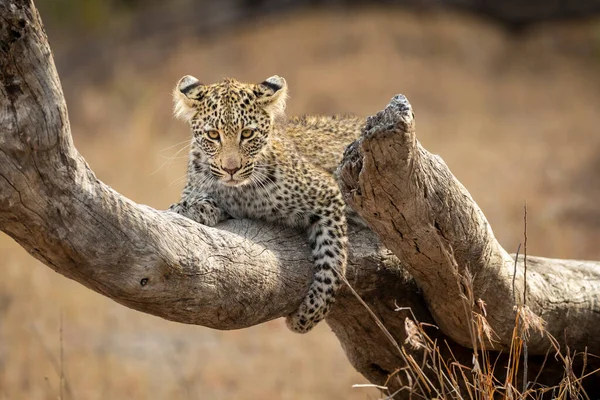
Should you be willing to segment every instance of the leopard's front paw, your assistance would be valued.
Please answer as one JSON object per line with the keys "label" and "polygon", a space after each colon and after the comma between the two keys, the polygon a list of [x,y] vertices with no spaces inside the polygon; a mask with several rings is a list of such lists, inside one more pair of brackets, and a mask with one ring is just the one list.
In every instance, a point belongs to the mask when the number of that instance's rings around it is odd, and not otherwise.
{"label": "leopard's front paw", "polygon": [[187,204],[184,200],[183,202],[171,204],[168,210],[179,214],[182,215],[186,216],[187,210]]}
{"label": "leopard's front paw", "polygon": [[219,221],[218,216],[214,210],[207,206],[203,204],[197,204],[191,205],[185,200],[178,203],[172,204],[168,210],[179,214],[201,224],[209,226],[215,226]]}

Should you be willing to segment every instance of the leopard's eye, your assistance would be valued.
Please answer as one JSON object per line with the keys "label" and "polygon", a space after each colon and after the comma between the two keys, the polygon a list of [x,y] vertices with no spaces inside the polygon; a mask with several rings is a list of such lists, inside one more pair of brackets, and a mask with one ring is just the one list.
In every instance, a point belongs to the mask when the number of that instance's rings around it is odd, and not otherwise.
{"label": "leopard's eye", "polygon": [[241,131],[241,138],[244,139],[249,139],[253,137],[255,133],[255,129],[252,129],[248,128]]}
{"label": "leopard's eye", "polygon": [[210,139],[214,140],[218,140],[220,139],[220,135],[218,131],[216,130],[210,130],[206,132],[207,137]]}

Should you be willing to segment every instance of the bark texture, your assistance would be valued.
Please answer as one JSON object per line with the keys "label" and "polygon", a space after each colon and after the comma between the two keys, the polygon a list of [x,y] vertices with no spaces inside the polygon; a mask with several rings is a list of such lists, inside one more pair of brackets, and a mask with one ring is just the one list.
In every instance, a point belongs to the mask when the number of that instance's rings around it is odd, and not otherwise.
{"label": "bark texture", "polygon": [[[298,306],[312,278],[312,263],[304,234],[254,221],[232,220],[213,228],[202,226],[178,215],[134,203],[99,181],[73,146],[65,103],[47,39],[34,5],[26,0],[0,0],[0,229],[52,269],[128,307],[175,321],[221,329],[239,329],[286,315]],[[472,284],[475,295],[487,302],[488,317],[499,335],[501,347],[507,347],[508,328],[513,326],[512,258],[498,245],[481,211],[439,158],[428,153],[416,142],[412,112],[406,99],[396,96],[386,109],[370,120],[362,138],[349,148],[340,171],[348,201],[369,221],[375,233],[367,229],[351,231],[348,280],[393,336],[391,341],[373,321],[370,314],[347,287],[342,290],[327,321],[339,339],[352,365],[374,383],[385,384],[389,374],[404,366],[406,356],[421,357],[418,351],[399,352],[394,340],[401,344],[405,338],[404,320],[411,312],[396,310],[396,304],[409,307],[420,322],[438,323],[442,330],[431,329],[431,336],[447,343],[457,358],[468,364],[471,343],[463,325],[467,316],[459,297],[465,288],[457,283],[467,266],[474,276]],[[599,341],[593,328],[599,314],[600,272],[599,263],[529,258],[528,304],[548,321],[548,330],[577,349],[585,346],[600,355]],[[531,352],[543,354],[548,347],[544,338],[531,338]],[[522,292],[523,276],[520,266],[515,291]],[[393,380],[389,389],[399,388],[405,380]],[[378,242],[378,235],[393,254]]]}
{"label": "bark texture", "polygon": [[[538,257],[527,257],[526,299],[523,299],[525,280],[524,256],[519,258],[515,269],[515,256],[507,253],[497,241],[487,220],[468,192],[452,174],[441,158],[426,151],[416,139],[414,113],[405,96],[397,95],[385,109],[369,119],[361,139],[350,146],[346,151],[340,174],[346,201],[367,221],[385,245],[402,260],[404,266],[417,282],[435,320],[442,330],[460,344],[470,346],[472,342],[467,319],[472,317],[466,312],[461,297],[472,287],[474,300],[483,299],[486,304],[487,318],[497,335],[499,348],[507,349],[510,345],[515,316],[514,305],[525,303],[547,322],[546,330],[565,344],[587,347],[593,354],[600,354],[600,339],[591,337],[600,316],[600,262],[549,259]],[[544,354],[549,348],[548,339],[536,334],[529,342],[530,354]]]}

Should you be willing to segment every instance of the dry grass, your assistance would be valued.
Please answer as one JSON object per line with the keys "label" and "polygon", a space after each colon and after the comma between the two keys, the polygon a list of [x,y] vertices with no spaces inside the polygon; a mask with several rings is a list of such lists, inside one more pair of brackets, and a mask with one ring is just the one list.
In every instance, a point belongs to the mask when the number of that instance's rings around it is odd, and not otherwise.
{"label": "dry grass", "polygon": [[[600,370],[588,371],[583,370],[579,375],[575,374],[572,367],[577,358],[591,357],[586,353],[569,354],[568,350],[561,350],[556,340],[550,336],[552,347],[549,353],[564,365],[564,377],[557,385],[550,387],[540,385],[536,380],[544,372],[543,367],[535,379],[523,385],[522,375],[527,372],[526,342],[531,334],[550,335],[544,328],[542,320],[531,312],[527,306],[518,306],[511,346],[507,358],[503,356],[501,362],[499,357],[486,349],[489,338],[489,325],[482,314],[474,312],[472,322],[475,328],[472,339],[478,346],[473,352],[472,364],[466,365],[455,358],[446,343],[440,343],[428,336],[422,325],[406,317],[405,323],[407,337],[406,342],[414,349],[422,349],[424,358],[417,361],[403,346],[402,350],[403,356],[408,360],[407,367],[398,369],[380,389],[387,394],[384,399],[390,399],[403,390],[410,392],[415,399],[474,400],[499,398],[508,399],[545,399],[550,393],[552,399],[560,400],[577,399],[589,399],[582,386],[582,381]],[[395,379],[399,383],[410,381],[392,394],[387,387],[392,386]],[[401,380],[399,375],[405,375],[408,379]]]}
{"label": "dry grass", "polygon": [[[413,318],[405,318],[405,343],[414,351],[410,352],[404,347],[400,348],[394,338],[351,287],[352,292],[371,313],[375,321],[399,352],[404,364],[388,377],[384,385],[372,385],[388,395],[383,400],[393,399],[402,392],[410,392],[410,398],[421,399],[457,400],[504,399],[527,399],[538,400],[551,398],[557,400],[590,399],[584,387],[584,379],[599,373],[600,369],[586,370],[590,358],[598,359],[597,355],[588,354],[587,348],[582,352],[572,353],[567,345],[565,350],[546,328],[546,322],[526,305],[526,283],[522,292],[515,297],[515,321],[507,352],[499,353],[495,344],[501,341],[487,320],[486,302],[480,298],[475,298],[474,277],[468,268],[461,268],[456,261],[452,247],[438,236],[438,243],[450,267],[454,272],[469,326],[472,356],[468,364],[454,356],[453,348],[456,344],[442,343],[428,335],[424,327],[439,328],[430,324],[420,323],[410,308],[396,306],[396,311],[409,310]],[[532,334],[546,336],[550,345],[542,364],[537,360],[533,371],[529,370],[528,342]],[[524,231],[523,240],[524,260],[523,264],[525,281],[527,276],[527,249],[528,235],[527,204],[524,208]],[[549,357],[553,358],[553,369],[560,368],[560,375],[545,369]],[[550,387],[538,380],[549,373],[554,377],[545,381],[559,382]],[[423,355],[419,361],[414,358],[417,354]],[[399,388],[392,392],[389,387]],[[537,373],[532,380],[532,372]],[[362,388],[366,385],[354,385]]]}
{"label": "dry grass", "polygon": [[[486,318],[485,301],[473,297],[473,278],[468,269],[460,273],[450,247],[444,252],[451,266],[456,269],[457,283],[462,290],[462,301],[469,316],[469,330],[472,343],[472,358],[468,364],[454,356],[452,348],[447,342],[442,343],[428,335],[424,328],[435,326],[417,321],[416,317],[409,308],[412,318],[405,318],[406,345],[419,352],[410,351],[404,346],[400,348],[387,329],[377,321],[379,326],[397,349],[404,361],[404,365],[391,374],[383,385],[354,385],[354,387],[374,387],[385,393],[384,400],[391,400],[402,392],[410,393],[410,398],[448,400],[513,399],[534,400],[551,398],[555,400],[590,399],[583,386],[585,379],[600,372],[600,368],[590,371],[586,369],[588,358],[599,358],[585,352],[571,353],[569,348],[562,349],[558,342],[545,328],[545,321],[534,313],[526,304],[515,306],[516,316],[508,353],[499,354],[494,350],[497,337]],[[539,335],[548,337],[550,345],[543,362],[535,366],[535,378],[531,379],[532,374],[528,369],[527,343],[532,335]],[[548,372],[544,368],[549,357],[557,361],[563,378],[556,385],[548,386],[539,382],[539,378]],[[406,310],[406,307],[396,307],[396,311]],[[421,354],[423,358],[415,359],[415,354]],[[400,388],[392,392],[389,387]]]}
{"label": "dry grass", "polygon": [[[428,149],[441,155],[486,213],[501,243],[508,249],[516,249],[522,230],[522,203],[526,197],[529,210],[529,253],[554,257],[600,259],[600,229],[598,168],[600,83],[598,54],[590,54],[580,43],[592,43],[598,23],[538,28],[524,38],[511,38],[498,29],[473,19],[450,15],[424,16],[398,11],[367,10],[362,12],[305,14],[249,24],[223,36],[185,40],[166,52],[143,42],[135,49],[114,44],[118,75],[100,85],[89,85],[84,71],[75,79],[63,75],[75,143],[100,178],[131,199],[163,209],[177,198],[185,169],[183,157],[165,163],[179,148],[161,151],[188,138],[187,128],[170,118],[172,85],[184,74],[192,73],[207,83],[229,76],[256,82],[276,73],[286,77],[291,89],[290,114],[348,112],[366,115],[381,109],[397,91],[407,95],[417,112],[418,136]],[[375,389],[351,389],[352,384],[365,382],[348,364],[339,345],[325,324],[306,336],[292,335],[279,320],[241,331],[225,332],[176,324],[126,309],[58,275],[37,262],[5,236],[1,236],[0,251],[0,399],[58,399],[88,399],[133,398],[146,399],[195,398],[276,399],[377,398]],[[146,64],[136,55],[145,51],[168,55],[160,63]],[[475,332],[486,332],[481,320],[475,320]],[[448,365],[457,377],[465,369]],[[421,338],[434,354],[437,345]],[[489,360],[481,359],[480,368],[487,368]]]}

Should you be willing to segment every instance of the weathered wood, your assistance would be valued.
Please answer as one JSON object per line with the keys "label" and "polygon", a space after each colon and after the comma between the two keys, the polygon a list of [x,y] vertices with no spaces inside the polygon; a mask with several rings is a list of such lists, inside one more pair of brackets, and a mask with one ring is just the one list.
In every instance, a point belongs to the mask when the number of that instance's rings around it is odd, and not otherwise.
{"label": "weathered wood", "polygon": [[[136,204],[116,192],[96,178],[72,143],[65,104],[49,47],[38,16],[31,3],[0,1],[0,92],[0,228],[38,259],[56,271],[128,307],[175,321],[221,329],[242,328],[283,316],[293,311],[304,295],[312,278],[310,253],[303,233],[248,220],[230,220],[216,228],[202,226],[178,215]],[[401,343],[404,339],[403,319],[408,313],[394,311],[394,300],[412,307],[420,320],[432,321],[418,291],[400,267],[398,259],[382,247],[371,230],[351,231],[348,278],[358,292],[366,296],[371,307],[390,314],[386,319],[399,322],[395,337]],[[402,360],[365,313],[364,307],[346,290],[342,290],[328,321],[340,339],[353,365],[369,379],[382,384]]]}
{"label": "weathered wood", "polygon": [[[218,329],[238,329],[281,317],[293,311],[302,299],[312,277],[312,265],[304,233],[256,222],[233,219],[214,228],[202,226],[178,215],[134,203],[98,180],[73,145],[65,103],[47,39],[34,5],[26,0],[0,0],[0,228],[38,259],[56,271],[128,307],[178,322],[202,325]],[[367,229],[351,231],[348,280],[400,345],[405,340],[404,319],[410,312],[395,310],[395,304],[411,308],[419,321],[434,322],[429,309],[443,330],[430,333],[441,342],[447,341],[456,356],[468,363],[470,353],[456,279],[467,265],[474,275],[473,285],[476,295],[487,301],[488,317],[505,345],[508,328],[512,329],[511,258],[498,246],[481,211],[440,160],[423,150],[415,139],[412,115],[407,114],[400,97],[370,121],[363,137],[348,150],[341,171],[347,197],[401,261],[381,245],[373,232]],[[548,329],[559,338],[567,337],[570,346],[599,349],[593,328],[598,312],[598,265],[594,263],[529,258],[528,303],[548,321]],[[365,308],[347,288],[342,289],[327,321],[339,339],[352,365],[374,383],[383,384],[391,372],[403,366],[403,357],[373,321]],[[439,246],[452,250],[458,266],[454,270]],[[547,347],[543,339],[532,339],[531,351],[540,352]],[[522,292],[522,271],[515,287]],[[398,388],[403,382],[393,380],[389,388]],[[563,327],[572,326],[564,337]],[[420,352],[408,351],[418,359]]]}
{"label": "weathered wood", "polygon": [[[495,348],[506,349],[510,346],[515,318],[514,304],[523,304],[524,258],[519,256],[514,281],[515,261],[498,243],[486,218],[468,192],[452,174],[441,158],[426,151],[416,139],[414,116],[410,105],[404,96],[397,95],[387,108],[368,120],[365,131],[359,140],[347,149],[340,171],[345,199],[370,225],[385,245],[402,260],[403,264],[422,290],[429,309],[442,331],[464,346],[473,347],[467,319],[473,318],[461,299],[466,292],[465,286],[472,286],[474,300],[482,299],[486,302],[487,319],[498,336]],[[527,273],[526,304],[547,322],[546,329],[562,343],[581,350],[586,346],[591,353],[600,354],[600,337],[593,335],[600,318],[600,262],[527,257]],[[545,354],[549,347],[547,337],[533,334],[528,344],[530,354]],[[472,278],[468,285],[463,278],[467,269]]]}
{"label": "weathered wood", "polygon": [[[254,221],[230,220],[214,228],[203,226],[176,214],[137,204],[119,194],[96,178],[72,143],[66,108],[48,44],[35,8],[27,1],[1,1],[0,52],[0,227],[35,257],[58,272],[128,307],[178,322],[202,325],[218,329],[238,329],[281,317],[293,311],[304,295],[312,276],[312,264],[306,239],[303,233]],[[416,288],[408,282],[398,260],[380,245],[371,230],[352,231],[348,278],[359,292],[373,292],[381,286],[376,274],[402,278],[390,280],[390,286],[404,288],[403,292],[417,293]]]}

